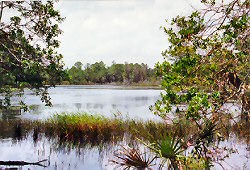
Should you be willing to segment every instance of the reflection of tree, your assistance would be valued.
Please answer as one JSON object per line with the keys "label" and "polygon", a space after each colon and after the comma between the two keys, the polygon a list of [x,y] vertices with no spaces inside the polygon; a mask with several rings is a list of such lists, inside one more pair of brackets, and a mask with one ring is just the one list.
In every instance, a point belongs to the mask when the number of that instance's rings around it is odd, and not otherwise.
{"label": "reflection of tree", "polygon": [[80,108],[81,110],[82,104],[81,103],[76,103],[74,104],[79,112]]}

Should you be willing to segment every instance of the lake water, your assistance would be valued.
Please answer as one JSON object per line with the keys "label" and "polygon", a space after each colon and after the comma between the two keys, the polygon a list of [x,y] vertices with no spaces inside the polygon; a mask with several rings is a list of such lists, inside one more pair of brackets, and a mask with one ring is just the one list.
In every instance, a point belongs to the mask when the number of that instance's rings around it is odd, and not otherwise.
{"label": "lake water", "polygon": [[[130,89],[118,86],[59,86],[49,90],[53,105],[53,107],[45,107],[38,97],[34,95],[31,91],[25,91],[24,100],[28,105],[32,105],[32,108],[29,112],[23,113],[14,119],[22,119],[43,120],[49,117],[55,113],[68,112],[86,112],[92,114],[101,114],[105,116],[112,117],[118,115],[123,118],[129,118],[145,120],[161,120],[149,111],[149,106],[153,104],[160,96],[161,90],[149,89]],[[0,161],[21,161],[34,162],[45,159],[49,160],[45,162],[46,168],[35,166],[10,166],[13,168],[25,170],[32,169],[42,169],[65,170],[63,169],[82,170],[87,169],[94,170],[111,170],[116,167],[110,163],[114,151],[122,144],[127,144],[126,140],[121,141],[113,144],[106,144],[99,146],[92,146],[89,144],[84,144],[84,146],[74,147],[69,144],[63,144],[57,141],[59,139],[50,139],[41,134],[36,142],[32,137],[32,132],[27,132],[23,139],[19,140],[13,137],[14,131],[0,131]],[[223,164],[227,169],[250,169],[250,154],[249,150],[250,146],[244,141],[234,141],[238,139],[234,137],[227,141],[225,141],[224,145],[236,148],[238,153],[233,154],[230,158],[226,160]],[[0,165],[0,169],[9,168],[9,166]],[[222,169],[218,164],[214,169]],[[4,115],[2,115],[2,119],[9,119]]]}
{"label": "lake water", "polygon": [[[26,89],[23,98],[24,102],[29,105],[32,106],[30,110],[14,117],[14,119],[21,119],[44,120],[56,113],[69,112],[86,112],[90,114],[99,114],[110,117],[118,116],[122,118],[127,118],[143,120],[161,120],[149,111],[149,106],[154,104],[156,100],[160,98],[160,94],[161,90],[140,88],[130,88],[119,86],[56,86],[58,87],[49,89],[49,91],[53,107],[46,107],[40,100],[39,96],[35,96],[33,92]],[[44,136],[40,136],[38,141],[34,142],[32,138],[32,132],[26,134],[27,136],[22,140],[13,139],[13,131],[11,131],[6,134],[0,134],[0,161],[6,161],[10,160],[15,161],[21,161],[34,162],[45,159],[50,160],[44,164],[49,165],[46,169],[72,169],[76,170],[89,169],[93,170],[106,169],[112,169],[115,167],[110,164],[109,160],[112,156],[113,151],[119,146],[119,144],[103,146],[91,146],[87,145],[83,147],[78,147],[74,148],[69,146],[59,146],[57,139],[49,139]],[[12,168],[29,169],[44,169],[43,167],[35,166],[11,166]],[[13,117],[9,117],[8,115],[2,114],[2,119],[6,120],[13,119]],[[0,169],[8,167],[0,165]]]}
{"label": "lake water", "polygon": [[42,170],[44,169],[49,170],[82,170],[86,169],[95,170],[112,169],[115,167],[110,164],[110,159],[114,150],[115,146],[111,147],[112,146],[89,146],[87,145],[83,147],[72,148],[66,145],[61,146],[55,141],[57,140],[49,139],[41,135],[40,138],[37,142],[33,142],[32,134],[28,136],[25,140],[16,140],[8,138],[0,140],[0,161],[7,161],[12,160],[18,161],[35,162],[46,159],[48,160],[41,164],[47,166],[46,168],[39,166],[25,165],[27,166],[6,166],[0,165],[0,169],[10,167],[25,170],[31,169]]}
{"label": "lake water", "polygon": [[154,104],[156,100],[160,98],[160,94],[161,90],[151,89],[141,89],[137,88],[133,89],[129,89],[125,87],[119,86],[58,86],[58,87],[49,89],[49,91],[53,105],[53,107],[47,107],[40,101],[39,96],[35,96],[31,91],[25,91],[24,101],[29,105],[32,105],[32,109],[28,112],[22,114],[22,118],[35,119],[45,119],[49,117],[54,113],[69,112],[86,112],[92,114],[100,114],[106,116],[110,116],[119,115],[123,117],[127,117],[135,119],[152,120],[159,120],[159,118],[151,113],[149,109],[149,106]]}

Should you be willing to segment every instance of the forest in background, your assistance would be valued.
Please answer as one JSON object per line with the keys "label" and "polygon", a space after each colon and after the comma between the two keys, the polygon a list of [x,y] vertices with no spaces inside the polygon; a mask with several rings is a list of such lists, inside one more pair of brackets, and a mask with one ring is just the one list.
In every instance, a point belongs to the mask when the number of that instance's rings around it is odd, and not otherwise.
{"label": "forest in background", "polygon": [[160,84],[159,78],[157,78],[155,73],[155,69],[149,68],[148,64],[140,63],[142,64],[134,63],[128,63],[120,64],[113,62],[111,66],[106,66],[104,62],[102,61],[91,64],[87,63],[86,65],[83,65],[82,62],[78,61],[72,67],[65,70],[68,76],[65,77],[62,83],[64,85],[75,85],[98,84],[117,84],[132,85],[134,84],[139,85],[152,86]]}

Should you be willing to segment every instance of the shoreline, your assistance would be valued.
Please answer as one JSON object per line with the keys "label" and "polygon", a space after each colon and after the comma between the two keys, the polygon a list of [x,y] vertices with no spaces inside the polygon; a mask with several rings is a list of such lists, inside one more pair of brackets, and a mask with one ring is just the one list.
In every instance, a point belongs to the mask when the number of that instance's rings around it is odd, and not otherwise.
{"label": "shoreline", "polygon": [[137,90],[144,89],[161,90],[164,90],[159,86],[161,85],[156,86],[152,86],[136,85],[125,85],[109,84],[94,84],[90,85],[57,85],[54,87],[85,87],[85,89],[114,89],[122,89],[126,90],[129,89],[133,90],[133,89]]}

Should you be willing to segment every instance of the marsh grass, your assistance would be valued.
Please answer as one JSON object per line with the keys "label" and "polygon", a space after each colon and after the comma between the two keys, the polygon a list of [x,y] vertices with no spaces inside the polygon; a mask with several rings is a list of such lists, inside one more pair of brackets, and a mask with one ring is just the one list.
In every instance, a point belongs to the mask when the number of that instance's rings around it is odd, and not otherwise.
{"label": "marsh grass", "polygon": [[[3,137],[11,137],[16,136],[12,133],[15,132],[17,137],[24,137],[29,132],[34,133],[34,138],[40,133],[44,133],[48,137],[58,137],[62,140],[74,141],[78,142],[82,140],[92,142],[96,141],[96,142],[113,140],[122,140],[127,133],[132,138],[138,138],[152,142],[163,139],[167,135],[171,136],[174,131],[176,136],[183,139],[186,141],[200,130],[190,122],[181,122],[174,124],[168,124],[164,122],[145,121],[133,120],[130,119],[126,120],[122,120],[118,118],[109,118],[99,115],[92,115],[85,113],[59,113],[61,114],[56,114],[47,120],[43,121],[21,120],[10,120],[0,121],[0,135]],[[245,139],[249,144],[249,123],[243,120],[235,124],[231,125],[227,122],[224,121],[224,125],[222,126],[223,122],[219,122],[217,125],[221,134],[226,137],[231,133],[235,133],[243,139]],[[200,134],[205,135],[204,129],[203,128]],[[210,127],[213,129],[214,125]]]}
{"label": "marsh grass", "polygon": [[46,123],[47,128],[57,136],[62,140],[78,142],[82,143],[83,142],[87,142],[95,144],[112,140],[116,140],[122,139],[125,132],[122,121],[118,119],[109,119],[104,117],[100,115],[91,115],[84,113],[63,113],[61,114],[57,114],[50,118]]}
{"label": "marsh grass", "polygon": [[163,122],[146,121],[132,120],[130,119],[124,120],[117,118],[107,118],[103,116],[99,115],[92,115],[85,113],[59,113],[61,114],[56,114],[47,120],[43,121],[19,120],[4,121],[0,121],[0,135],[10,137],[25,138],[28,132],[32,132],[34,140],[37,140],[40,133],[44,133],[46,137],[51,138],[58,138],[62,142],[72,142],[76,144],[81,143],[90,143],[93,145],[99,145],[100,143],[121,141],[127,136],[133,140],[137,138],[151,142],[163,139],[166,135],[171,133],[177,131],[177,136],[181,138],[187,138],[193,134],[197,129],[193,128],[191,123],[183,124],[176,124],[170,125]]}
{"label": "marsh grass", "polygon": [[[215,131],[221,134],[225,140],[234,134],[242,141],[249,145],[250,137],[249,122],[243,119],[234,124],[231,125],[230,118],[222,119],[215,124],[212,122],[208,122],[204,124],[198,129],[193,122],[189,121],[177,122],[172,124],[168,124],[165,122],[143,121],[127,119],[109,118],[99,115],[92,115],[85,113],[61,113],[55,115],[49,119],[44,121],[18,120],[10,120],[0,121],[0,138],[11,138],[19,140],[25,139],[28,135],[32,134],[34,142],[39,141],[41,134],[52,140],[54,145],[64,148],[72,148],[76,147],[87,148],[96,147],[101,148],[109,148],[120,145],[124,140],[128,144],[136,141],[142,144],[144,142],[152,152],[159,158],[162,158],[162,167],[167,164],[171,168],[184,168],[188,169],[205,167],[207,162],[201,154],[201,158],[195,158],[187,156],[183,156],[183,151],[189,147],[188,143],[192,145],[202,144],[207,141],[203,139],[208,139],[212,141],[217,141]],[[119,158],[113,161],[123,167],[141,167],[141,169],[149,168],[152,164],[152,160],[157,158],[148,157],[147,153],[142,152],[133,148],[121,147],[121,151],[119,153],[115,153],[114,157]],[[140,139],[142,142],[140,142],[136,139]]]}
{"label": "marsh grass", "polygon": [[124,120],[117,118],[107,118],[103,116],[99,115],[92,115],[85,113],[60,113],[62,114],[57,114],[52,117],[46,121],[45,125],[47,133],[55,133],[49,135],[58,136],[61,140],[76,141],[81,141],[79,142],[85,141],[93,143],[97,141],[97,144],[101,142],[123,140],[124,136],[128,135],[132,140],[138,137],[148,140],[151,139],[161,139],[163,134],[174,129],[174,127],[163,122],[143,121],[127,119],[128,120]]}
{"label": "marsh grass", "polygon": [[148,122],[126,119],[128,120],[124,120],[117,118],[107,118],[103,116],[95,114],[96,115],[92,115],[85,113],[59,113],[61,114],[56,114],[47,120],[43,121],[22,120],[0,121],[0,134],[4,137],[14,137],[20,139],[27,137],[27,133],[32,133],[34,141],[36,141],[41,133],[45,134],[46,137],[51,138],[58,138],[60,142],[70,142],[76,145],[83,143],[88,143],[92,145],[99,145],[102,143],[113,142],[113,143],[124,140],[124,138],[128,138],[133,140],[137,137],[144,138],[148,140],[147,136],[150,136],[150,138],[161,138],[161,134],[165,131],[171,130],[168,125],[163,122],[158,122],[148,121]]}

